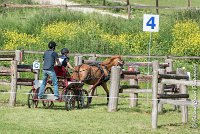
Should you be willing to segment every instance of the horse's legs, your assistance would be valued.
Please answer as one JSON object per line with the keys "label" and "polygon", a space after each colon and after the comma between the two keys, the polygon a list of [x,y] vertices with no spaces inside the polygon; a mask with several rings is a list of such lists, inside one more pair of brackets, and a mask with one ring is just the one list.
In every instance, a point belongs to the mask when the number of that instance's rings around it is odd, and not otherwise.
{"label": "horse's legs", "polygon": [[93,88],[93,85],[90,86],[89,95],[90,97],[88,99],[89,104],[91,104],[92,100],[92,96],[94,96],[94,92],[96,88]]}
{"label": "horse's legs", "polygon": [[107,84],[105,82],[101,84],[101,85],[105,91],[107,95],[107,105],[109,101],[109,91],[107,87]]}

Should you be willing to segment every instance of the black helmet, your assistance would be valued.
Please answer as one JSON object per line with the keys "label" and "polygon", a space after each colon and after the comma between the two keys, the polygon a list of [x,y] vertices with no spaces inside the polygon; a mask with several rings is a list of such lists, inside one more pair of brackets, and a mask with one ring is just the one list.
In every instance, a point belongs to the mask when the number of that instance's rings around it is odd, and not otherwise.
{"label": "black helmet", "polygon": [[67,48],[63,48],[61,51],[61,54],[69,53],[69,50]]}
{"label": "black helmet", "polygon": [[50,41],[48,44],[48,47],[51,49],[56,47],[54,46],[58,46],[57,45],[54,41]]}

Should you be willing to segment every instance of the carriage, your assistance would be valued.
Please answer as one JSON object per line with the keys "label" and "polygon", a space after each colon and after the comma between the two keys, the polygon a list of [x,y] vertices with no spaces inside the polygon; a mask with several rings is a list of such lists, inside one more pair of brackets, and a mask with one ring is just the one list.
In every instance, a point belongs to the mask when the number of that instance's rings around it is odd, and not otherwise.
{"label": "carriage", "polygon": [[75,107],[80,108],[87,108],[89,104],[88,97],[88,93],[83,87],[84,84],[81,82],[74,81],[68,74],[69,74],[64,67],[55,66],[54,69],[56,73],[58,80],[59,96],[59,100],[54,100],[54,93],[52,87],[51,89],[52,83],[51,79],[47,81],[47,85],[44,92],[43,99],[38,99],[39,88],[41,84],[41,80],[36,80],[33,82],[33,86],[28,95],[28,107],[31,108],[36,108],[39,106],[39,102],[43,102],[42,103],[41,105],[44,107],[52,107],[54,106],[54,102],[65,102],[65,109],[68,110],[74,109]]}

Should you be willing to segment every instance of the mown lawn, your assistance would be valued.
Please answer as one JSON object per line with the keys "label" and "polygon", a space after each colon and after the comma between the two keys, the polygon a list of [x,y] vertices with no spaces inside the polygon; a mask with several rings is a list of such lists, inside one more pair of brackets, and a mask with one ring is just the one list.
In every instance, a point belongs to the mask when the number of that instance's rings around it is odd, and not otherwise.
{"label": "mown lawn", "polygon": [[147,97],[151,98],[151,95],[140,95],[139,106],[136,108],[128,108],[128,99],[125,97],[129,96],[125,94],[120,94],[119,104],[117,112],[111,113],[107,112],[106,98],[104,98],[104,93],[100,87],[98,90],[98,97],[93,98],[93,102],[89,108],[85,109],[76,109],[69,111],[64,110],[64,102],[61,103],[57,102],[54,107],[50,109],[46,109],[42,107],[37,108],[33,109],[29,109],[27,105],[27,94],[29,88],[22,87],[18,90],[17,99],[17,106],[13,108],[7,106],[9,94],[2,91],[7,91],[8,88],[1,86],[0,99],[0,132],[5,134],[10,133],[21,134],[32,133],[30,134],[41,133],[45,133],[52,134],[50,133],[69,134],[71,133],[76,134],[86,134],[84,133],[93,134],[125,134],[123,133],[132,134],[136,133],[141,134],[147,134],[173,133],[175,134],[180,133],[184,134],[193,133],[198,133],[200,130],[200,128],[196,129],[191,128],[193,108],[190,108],[189,120],[189,124],[181,124],[181,113],[177,111],[173,111],[173,107],[165,104],[165,109],[164,113],[159,114],[158,123],[158,129],[154,130],[151,127],[151,101],[146,99]]}

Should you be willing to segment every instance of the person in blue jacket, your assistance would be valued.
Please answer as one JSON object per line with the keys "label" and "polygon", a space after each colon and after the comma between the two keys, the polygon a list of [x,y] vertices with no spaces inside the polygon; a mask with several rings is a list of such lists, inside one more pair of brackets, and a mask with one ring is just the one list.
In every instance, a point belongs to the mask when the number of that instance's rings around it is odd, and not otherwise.
{"label": "person in blue jacket", "polygon": [[43,76],[42,80],[43,80],[39,90],[38,97],[38,99],[43,99],[43,96],[44,92],[47,82],[48,76],[50,76],[50,78],[51,78],[54,89],[54,100],[59,100],[58,82],[58,80],[56,74],[54,70],[54,66],[55,64],[60,65],[58,54],[54,51],[56,46],[58,45],[53,41],[50,41],[48,44],[48,46],[49,50],[45,51],[43,57],[44,64],[43,65]]}

